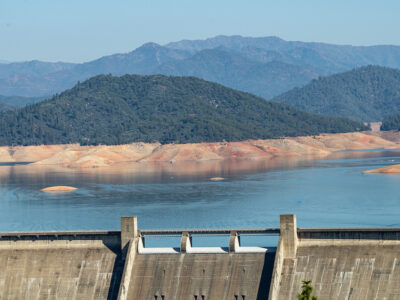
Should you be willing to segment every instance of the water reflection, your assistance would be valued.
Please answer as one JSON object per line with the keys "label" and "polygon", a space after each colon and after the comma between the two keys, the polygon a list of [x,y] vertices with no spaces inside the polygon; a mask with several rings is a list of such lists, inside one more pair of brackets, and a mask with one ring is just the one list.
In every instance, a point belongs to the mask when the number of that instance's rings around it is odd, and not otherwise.
{"label": "water reflection", "polygon": [[[388,176],[376,174],[362,174],[363,170],[381,167],[389,164],[400,163],[400,151],[376,152],[356,152],[336,153],[324,160],[308,161],[274,159],[266,161],[249,160],[225,161],[211,161],[196,163],[131,164],[112,168],[67,171],[61,168],[17,165],[0,166],[0,231],[104,229],[119,229],[119,218],[123,215],[138,215],[140,228],[258,228],[279,226],[279,213],[296,213],[299,217],[299,225],[303,227],[328,226],[399,226],[398,217],[400,213],[400,176]],[[54,185],[70,185],[80,188],[74,192],[54,195],[40,192],[41,188]],[[211,182],[210,177],[224,177],[225,181]]]}

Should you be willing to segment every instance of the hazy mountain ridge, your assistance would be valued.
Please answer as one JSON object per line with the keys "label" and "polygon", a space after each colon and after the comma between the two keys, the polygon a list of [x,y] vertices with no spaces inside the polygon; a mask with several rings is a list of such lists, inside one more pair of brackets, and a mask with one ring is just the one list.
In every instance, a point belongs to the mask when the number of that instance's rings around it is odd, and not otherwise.
{"label": "hazy mountain ridge", "polygon": [[215,83],[206,81],[193,77],[169,77],[161,75],[142,76],[138,75],[127,75],[120,77],[114,77],[110,75],[98,75],[48,100],[22,108],[18,110],[0,114],[0,145],[59,144],[77,143],[86,144],[122,144],[136,142],[184,143],[195,142],[232,141],[273,138],[285,136],[316,135],[322,132],[330,133],[355,131],[367,128],[360,123],[345,119],[312,115],[298,110],[288,105],[270,102],[247,93],[234,90]]}
{"label": "hazy mountain ridge", "polygon": [[[302,55],[308,54],[304,58],[310,60],[304,64],[318,69],[322,60],[326,65],[323,73],[327,74],[351,69],[357,67],[371,64],[392,67],[400,67],[400,46],[387,45],[367,46],[336,45],[332,44],[313,42],[286,41],[277,37],[257,37],[259,38],[236,36],[218,36],[203,40],[186,40],[178,42],[173,42],[166,45],[167,48],[189,51],[196,51],[218,47],[222,46],[240,52],[247,48],[257,48],[275,52],[283,56],[283,62],[298,62]],[[304,61],[300,60],[303,66]]]}
{"label": "hazy mountain ridge", "polygon": [[7,111],[19,108],[24,106],[38,102],[39,102],[45,99],[45,97],[32,97],[12,96],[4,96],[0,95],[0,111]]}
{"label": "hazy mountain ridge", "polygon": [[301,86],[307,83],[312,79],[318,76],[318,73],[313,70],[294,65],[289,64],[274,60],[266,63],[262,63],[250,60],[234,52],[226,52],[224,49],[219,48],[215,49],[208,49],[199,51],[194,55],[186,59],[180,61],[163,64],[155,70],[156,73],[180,76],[194,76],[212,81],[241,90],[250,92],[268,99],[286,90],[287,86]]}
{"label": "hazy mountain ridge", "polygon": [[[285,41],[276,37],[255,38],[236,36],[219,36],[211,39],[192,41],[182,41],[168,44],[164,46],[153,43],[148,43],[128,53],[110,55],[85,63],[80,64],[32,62],[0,64],[0,94],[7,95],[38,96],[45,96],[57,93],[73,86],[77,81],[81,81],[96,75],[103,74],[121,75],[126,74],[143,74],[188,75],[201,77],[207,80],[214,80],[230,87],[254,93],[265,98],[270,98],[297,86],[302,86],[312,78],[337,72],[349,70],[355,67],[372,64],[394,67],[400,67],[400,46],[382,46],[360,47],[344,45],[332,45],[328,44]],[[278,70],[276,64],[267,64],[276,61],[281,63]]]}
{"label": "hazy mountain ridge", "polygon": [[23,62],[11,62],[4,64],[0,64],[0,78],[8,78],[17,77],[23,75],[35,76],[48,74],[53,73],[58,71],[69,70],[75,67],[77,65],[73,63],[55,62],[57,63],[49,62],[44,62],[36,60],[31,61]]}
{"label": "hazy mountain ridge", "polygon": [[360,121],[370,122],[371,121],[381,121],[396,113],[400,113],[400,70],[385,67],[375,66],[368,66],[359,68],[346,72],[324,77],[314,80],[302,88],[295,88],[283,94],[272,99],[272,101],[280,102],[292,105],[302,110],[312,113],[334,116],[341,116]]}
{"label": "hazy mountain ridge", "polygon": [[8,111],[13,109],[16,108],[0,101],[0,112]]}
{"label": "hazy mountain ridge", "polygon": [[13,108],[21,107],[38,102],[39,102],[45,99],[45,97],[33,97],[13,96],[6,96],[0,95],[0,102],[6,104],[10,107],[15,107]]}

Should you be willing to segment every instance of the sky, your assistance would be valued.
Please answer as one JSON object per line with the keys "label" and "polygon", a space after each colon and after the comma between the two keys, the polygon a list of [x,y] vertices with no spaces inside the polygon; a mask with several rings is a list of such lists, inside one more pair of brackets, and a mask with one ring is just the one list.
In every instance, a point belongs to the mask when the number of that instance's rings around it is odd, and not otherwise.
{"label": "sky", "polygon": [[278,36],[286,40],[313,41],[340,44],[365,45],[388,44],[400,45],[400,35],[397,31],[400,27],[400,1],[395,0],[262,0],[110,0],[0,0],[0,60],[15,61],[37,60],[50,61],[84,62],[106,55],[129,52],[147,42],[155,42],[161,44],[184,39],[202,39],[219,35],[239,35],[256,37],[267,36]]}

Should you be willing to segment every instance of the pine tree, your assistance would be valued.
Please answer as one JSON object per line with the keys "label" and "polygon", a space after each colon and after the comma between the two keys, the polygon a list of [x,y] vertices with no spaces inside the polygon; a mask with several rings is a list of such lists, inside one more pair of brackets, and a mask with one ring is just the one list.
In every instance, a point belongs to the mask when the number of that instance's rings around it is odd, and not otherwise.
{"label": "pine tree", "polygon": [[299,294],[297,294],[297,299],[302,300],[317,300],[319,299],[315,296],[312,296],[313,288],[311,285],[312,280],[303,280],[302,283],[303,283],[302,288],[302,292]]}

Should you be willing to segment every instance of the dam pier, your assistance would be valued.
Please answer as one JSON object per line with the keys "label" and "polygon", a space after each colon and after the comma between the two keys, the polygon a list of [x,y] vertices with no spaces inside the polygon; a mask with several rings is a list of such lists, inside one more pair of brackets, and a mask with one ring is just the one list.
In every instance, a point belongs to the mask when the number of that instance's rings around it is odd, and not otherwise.
{"label": "dam pier", "polygon": [[[400,228],[315,228],[309,229],[297,228],[296,215],[280,215],[280,228],[254,229],[221,229],[139,230],[137,217],[121,217],[121,231],[47,232],[32,232],[0,233],[0,299],[116,299],[155,300],[216,300],[295,299],[303,280],[311,280],[315,295],[321,299],[400,299]],[[250,247],[241,245],[241,235],[271,235],[280,236],[277,245],[261,247]],[[228,243],[222,247],[194,247],[193,238],[213,235],[227,237]],[[146,247],[146,240],[155,236],[172,236],[180,238],[180,244],[175,247]]]}

